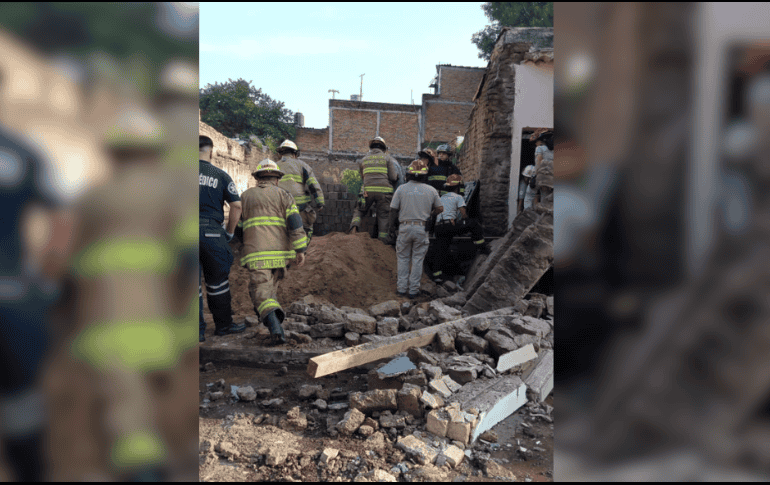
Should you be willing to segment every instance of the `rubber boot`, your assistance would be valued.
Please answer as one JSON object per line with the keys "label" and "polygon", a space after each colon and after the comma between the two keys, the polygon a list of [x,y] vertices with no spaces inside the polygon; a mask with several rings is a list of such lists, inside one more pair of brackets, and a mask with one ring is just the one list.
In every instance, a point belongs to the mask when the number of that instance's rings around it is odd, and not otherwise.
{"label": "rubber boot", "polygon": [[236,324],[234,323],[228,327],[223,329],[218,329],[214,332],[216,336],[222,336],[241,333],[245,331],[246,327],[245,323]]}
{"label": "rubber boot", "polygon": [[263,322],[272,335],[273,343],[275,345],[285,344],[286,342],[284,331],[281,325],[283,318],[278,314],[278,310],[275,310],[266,315]]}

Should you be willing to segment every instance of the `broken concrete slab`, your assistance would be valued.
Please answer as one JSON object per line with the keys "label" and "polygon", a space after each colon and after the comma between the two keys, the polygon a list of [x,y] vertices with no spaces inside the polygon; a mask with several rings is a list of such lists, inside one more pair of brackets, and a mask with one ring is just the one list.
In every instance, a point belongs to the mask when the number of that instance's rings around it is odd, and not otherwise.
{"label": "broken concrete slab", "polygon": [[446,375],[441,378],[441,379],[447,387],[449,391],[454,393],[455,392],[459,391],[462,387],[462,386],[455,382],[450,376]]}
{"label": "broken concrete slab", "polygon": [[370,308],[369,313],[374,317],[400,317],[400,305],[398,301],[394,300],[390,300],[373,306]]}
{"label": "broken concrete slab", "polygon": [[525,379],[525,383],[536,402],[541,402],[546,399],[553,389],[554,381],[554,371],[553,350],[549,349],[544,351],[533,369]]}
{"label": "broken concrete slab", "polygon": [[349,403],[351,408],[361,410],[365,415],[376,411],[393,410],[398,410],[397,399],[397,391],[393,389],[377,390],[368,391],[364,393],[360,392],[351,393]]}
{"label": "broken concrete slab", "polygon": [[395,446],[403,451],[421,465],[432,464],[434,463],[438,455],[438,450],[434,447],[427,444],[413,435],[399,438]]}
{"label": "broken concrete slab", "polygon": [[370,334],[374,334],[377,330],[377,320],[373,317],[356,313],[351,314],[346,314],[345,327],[347,331],[363,335]]}
{"label": "broken concrete slab", "polygon": [[529,344],[521,348],[508,353],[504,354],[499,357],[496,369],[497,373],[502,373],[508,370],[521,365],[532,360],[537,359],[537,354],[532,344]]}
{"label": "broken concrete slab", "polygon": [[504,253],[498,263],[491,268],[484,281],[468,300],[463,309],[472,315],[504,306],[514,305],[522,299],[553,264],[553,213],[544,213],[539,216],[537,221],[525,229],[513,244]]}
{"label": "broken concrete slab", "polygon": [[460,407],[463,411],[470,412],[474,407],[478,412],[478,423],[473,427],[469,442],[474,442],[480,434],[489,429],[527,403],[526,391],[527,387],[518,376],[508,375],[484,381],[475,381],[464,386],[452,399],[460,403]]}

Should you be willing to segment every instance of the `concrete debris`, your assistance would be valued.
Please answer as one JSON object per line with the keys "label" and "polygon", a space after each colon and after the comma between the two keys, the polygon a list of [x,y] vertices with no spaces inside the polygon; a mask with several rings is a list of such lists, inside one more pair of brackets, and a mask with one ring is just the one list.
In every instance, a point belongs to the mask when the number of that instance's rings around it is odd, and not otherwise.
{"label": "concrete debris", "polygon": [[397,482],[397,479],[392,475],[385,471],[380,469],[377,469],[373,471],[364,475],[367,479],[368,478],[373,481],[378,482]]}
{"label": "concrete debris", "polygon": [[345,337],[346,344],[349,346],[354,346],[359,345],[360,341],[360,334],[353,332],[347,332],[344,337]]}
{"label": "concrete debris", "polygon": [[453,468],[456,468],[462,462],[465,457],[464,451],[460,448],[454,445],[450,445],[442,451],[437,460],[437,463],[443,456],[443,460]]}
{"label": "concrete debris", "polygon": [[423,371],[430,379],[440,379],[442,376],[442,371],[440,367],[436,365],[432,365],[425,363],[421,363],[418,368]]}
{"label": "concrete debris", "polygon": [[381,321],[377,323],[377,334],[381,336],[388,337],[394,336],[398,334],[398,318],[390,317],[386,317]]}
{"label": "concrete debris", "polygon": [[294,407],[288,411],[286,418],[282,419],[280,423],[280,427],[288,431],[304,431],[308,427],[307,416],[303,413],[301,413],[299,407]]}
{"label": "concrete debris", "polygon": [[504,354],[499,357],[496,370],[498,373],[502,373],[510,369],[514,368],[531,361],[537,358],[537,355],[532,344],[527,345],[514,351]]}
{"label": "concrete debris", "polygon": [[452,307],[462,307],[468,301],[464,293],[456,293],[453,295],[443,299],[442,302],[446,305]]}
{"label": "concrete debris", "polygon": [[327,409],[328,405],[326,401],[322,399],[316,399],[312,404],[313,406],[322,411],[324,411]]}
{"label": "concrete debris", "polygon": [[443,323],[460,319],[462,315],[460,311],[450,307],[439,301],[435,300],[430,302],[428,311],[430,315],[433,315],[437,319],[438,323]]}
{"label": "concrete debris", "polygon": [[291,304],[289,308],[288,313],[296,315],[308,316],[312,315],[312,308],[308,305],[302,302],[298,301]]}
{"label": "concrete debris", "polygon": [[547,313],[551,315],[555,315],[554,310],[554,296],[550,296],[546,298],[546,303]]}
{"label": "concrete debris", "polygon": [[345,324],[341,322],[337,323],[326,324],[318,323],[312,326],[310,332],[311,337],[316,338],[338,338],[343,337],[345,329]]}
{"label": "concrete debris", "polygon": [[311,337],[302,333],[298,333],[293,331],[286,331],[286,338],[299,344],[305,344],[313,342]]}
{"label": "concrete debris", "polygon": [[460,409],[470,413],[474,410],[478,410],[478,422],[472,430],[470,442],[474,442],[480,434],[489,429],[508,416],[513,413],[527,402],[526,391],[527,387],[518,376],[508,375],[485,381],[477,381],[466,384],[453,398],[460,404]]}
{"label": "concrete debris", "polygon": [[446,298],[450,296],[452,294],[442,286],[437,286],[436,291],[436,297],[440,299]]}
{"label": "concrete debris", "polygon": [[477,369],[473,367],[451,366],[448,369],[448,373],[451,378],[455,381],[460,384],[464,384],[470,382],[474,380],[478,377]]}
{"label": "concrete debris", "polygon": [[438,360],[426,350],[421,348],[412,348],[407,352],[407,356],[409,357],[411,361],[417,364],[426,363],[434,366],[438,364]]}
{"label": "concrete debris", "polygon": [[375,431],[371,426],[363,425],[359,427],[358,432],[361,436],[367,437],[371,436]]}
{"label": "concrete debris", "polygon": [[377,320],[373,317],[355,313],[353,314],[347,314],[346,317],[345,327],[347,331],[363,335],[370,334],[374,334],[377,330]]}
{"label": "concrete debris", "polygon": [[453,393],[458,391],[463,387],[457,383],[453,380],[452,380],[450,376],[446,375],[441,378],[441,379],[447,387],[449,391]]}
{"label": "concrete debris", "polygon": [[298,394],[301,399],[310,399],[316,396],[318,392],[319,392],[324,388],[320,385],[311,385],[307,384],[301,386],[299,390]]}
{"label": "concrete debris", "polygon": [[498,441],[498,436],[496,432],[492,430],[488,430],[484,432],[479,436],[479,440],[483,440],[492,443],[497,443]]}
{"label": "concrete debris", "polygon": [[458,287],[457,286],[454,282],[450,281],[447,281],[443,283],[444,288],[448,290],[449,291],[454,292],[458,291]]}
{"label": "concrete debris", "polygon": [[491,330],[485,334],[484,338],[489,344],[496,357],[502,355],[517,349],[518,347],[514,339],[510,337],[501,331],[495,330]]}
{"label": "concrete debris", "polygon": [[459,406],[448,406],[446,409],[449,419],[446,435],[450,439],[458,441],[464,445],[467,445],[469,440],[472,426],[475,422],[475,417],[472,417],[460,410]]}
{"label": "concrete debris", "polygon": [[400,305],[398,301],[394,300],[390,300],[373,306],[370,308],[369,312],[372,316],[377,317],[400,317]]}
{"label": "concrete debris", "polygon": [[443,329],[437,333],[435,343],[438,351],[444,353],[449,353],[455,351],[455,340],[448,330]]}
{"label": "concrete debris", "polygon": [[468,323],[476,334],[482,335],[488,331],[490,327],[490,319],[483,317],[472,317],[468,319]]}
{"label": "concrete debris", "polygon": [[284,403],[283,399],[279,398],[274,398],[276,399],[262,401],[260,404],[263,407],[279,407]]}
{"label": "concrete debris", "polygon": [[328,404],[328,409],[331,411],[340,411],[348,408],[350,404],[346,403],[331,403],[333,404]]}
{"label": "concrete debris", "polygon": [[362,335],[361,338],[361,344],[376,342],[382,340],[384,337],[378,335],[372,334],[368,334],[370,335]]}
{"label": "concrete debris", "polygon": [[420,401],[426,408],[435,409],[440,408],[444,406],[444,402],[440,395],[434,395],[427,391],[426,391],[421,394]]}
{"label": "concrete debris", "polygon": [[554,377],[554,372],[553,351],[549,349],[543,352],[531,373],[525,379],[525,383],[536,402],[541,402],[546,399],[553,389]]}
{"label": "concrete debris", "polygon": [[447,386],[445,382],[441,379],[434,379],[428,383],[428,387],[440,395],[445,399],[450,397],[452,393]]}
{"label": "concrete debris", "polygon": [[446,436],[449,423],[449,418],[443,410],[435,409],[427,414],[426,421],[426,430],[438,436],[442,437]]}
{"label": "concrete debris", "polygon": [[400,411],[404,411],[416,417],[420,417],[422,415],[422,411],[420,407],[420,397],[422,396],[422,392],[419,386],[405,383],[401,390],[398,391],[397,398],[397,406]]}
{"label": "concrete debris", "polygon": [[493,460],[486,461],[485,471],[486,475],[491,478],[515,478],[515,475],[509,470],[504,467]]}
{"label": "concrete debris", "polygon": [[256,390],[258,397],[263,399],[268,397],[272,395],[273,394],[273,390],[269,388],[261,388]]}
{"label": "concrete debris", "polygon": [[217,392],[210,392],[209,397],[210,401],[216,401],[221,399],[224,398],[224,392],[220,391],[215,391]]}
{"label": "concrete debris", "polygon": [[362,412],[357,409],[353,408],[346,413],[341,421],[336,426],[337,430],[342,434],[347,435],[353,435],[363,423],[366,417]]}
{"label": "concrete debris", "polygon": [[212,372],[216,370],[216,368],[212,362],[207,362],[204,366],[204,371],[208,372]]}
{"label": "concrete debris", "polygon": [[381,413],[379,420],[379,424],[381,428],[393,428],[402,429],[406,427],[406,419],[404,416],[396,415],[392,414],[388,411]]}
{"label": "concrete debris", "polygon": [[382,449],[386,446],[385,435],[381,432],[377,431],[365,440],[365,446],[376,449]]}
{"label": "concrete debris", "polygon": [[401,303],[400,310],[402,315],[408,315],[412,307],[412,303],[409,301],[405,301]]}
{"label": "concrete debris", "polygon": [[481,337],[468,332],[460,332],[457,336],[457,342],[466,347],[472,352],[485,353],[489,345],[488,341]]}
{"label": "concrete debris", "polygon": [[321,454],[319,459],[319,463],[327,465],[338,456],[339,450],[332,448],[325,448]]}
{"label": "concrete debris", "polygon": [[342,313],[334,308],[327,305],[322,305],[321,307],[312,310],[312,316],[316,319],[317,323],[326,324],[331,324],[341,322],[345,319]]}
{"label": "concrete debris", "polygon": [[439,451],[435,448],[427,444],[413,435],[409,435],[398,439],[396,446],[420,464],[423,465],[434,463],[438,455]]}
{"label": "concrete debris", "polygon": [[220,442],[214,448],[216,452],[222,456],[230,461],[236,460],[240,457],[240,453],[232,442]]}
{"label": "concrete debris", "polygon": [[528,316],[524,316],[519,319],[514,319],[510,325],[513,330],[520,334],[527,334],[542,338],[546,336],[551,330],[551,326],[544,320],[542,320]]}
{"label": "concrete debris", "polygon": [[393,410],[398,410],[397,399],[397,391],[392,389],[385,390],[374,390],[363,393],[357,392],[351,394],[349,403],[351,409],[357,409],[365,414],[369,414],[376,411]]}
{"label": "concrete debris", "polygon": [[286,450],[282,448],[274,447],[276,448],[269,448],[265,456],[266,460],[266,465],[275,467],[280,465],[284,463],[288,457],[288,454]]}
{"label": "concrete debris", "polygon": [[240,387],[236,392],[238,399],[242,401],[248,402],[255,401],[257,397],[256,391],[250,386],[246,387]]}

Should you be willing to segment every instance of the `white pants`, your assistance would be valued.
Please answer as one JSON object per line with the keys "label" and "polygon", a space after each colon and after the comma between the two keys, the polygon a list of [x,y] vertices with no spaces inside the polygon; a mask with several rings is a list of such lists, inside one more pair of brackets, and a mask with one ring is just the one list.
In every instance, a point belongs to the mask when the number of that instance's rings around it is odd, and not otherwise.
{"label": "white pants", "polygon": [[396,245],[398,278],[397,283],[397,290],[403,293],[407,292],[407,285],[410,294],[415,295],[419,293],[420,289],[420,283],[423,270],[423,263],[429,247],[429,238],[425,227],[418,225],[408,225],[402,224],[399,229]]}

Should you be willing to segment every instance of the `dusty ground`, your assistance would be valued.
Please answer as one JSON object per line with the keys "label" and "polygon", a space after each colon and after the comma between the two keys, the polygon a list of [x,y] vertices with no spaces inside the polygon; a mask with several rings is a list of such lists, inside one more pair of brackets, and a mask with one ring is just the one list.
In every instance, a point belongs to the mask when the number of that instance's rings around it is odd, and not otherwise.
{"label": "dusty ground", "polygon": [[[333,412],[311,409],[310,402],[301,400],[296,393],[302,384],[319,384],[333,390],[329,403],[346,402],[347,393],[364,387],[365,375],[351,371],[318,379],[311,379],[301,370],[290,370],[284,375],[275,370],[216,366],[214,371],[201,372],[200,387],[200,477],[202,481],[264,481],[271,480],[332,481],[351,481],[359,475],[379,469],[395,475],[391,470],[398,463],[406,464],[409,470],[398,478],[403,481],[499,481],[485,475],[480,467],[487,456],[500,464],[511,475],[506,480],[525,481],[552,481],[553,424],[530,416],[525,406],[492,429],[500,436],[497,444],[488,445],[478,441],[473,447],[474,459],[465,461],[456,469],[417,465],[404,456],[387,436],[381,446],[368,445],[361,436],[331,438],[327,431],[327,416],[340,420],[344,411]],[[227,397],[231,385],[273,389],[271,398],[283,398],[283,404],[276,408],[262,408],[261,404],[236,402],[228,398],[209,403],[205,397],[213,382],[225,379]],[[303,432],[289,432],[277,427],[274,420],[284,416],[296,404],[308,417],[308,428]],[[318,464],[320,453],[327,447],[340,449],[340,456],[328,467]],[[288,456],[284,465],[266,466],[264,454],[286,452]],[[260,424],[254,424],[254,416],[262,416]],[[552,405],[552,396],[545,403]],[[521,446],[527,452],[519,452]]]}

